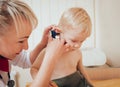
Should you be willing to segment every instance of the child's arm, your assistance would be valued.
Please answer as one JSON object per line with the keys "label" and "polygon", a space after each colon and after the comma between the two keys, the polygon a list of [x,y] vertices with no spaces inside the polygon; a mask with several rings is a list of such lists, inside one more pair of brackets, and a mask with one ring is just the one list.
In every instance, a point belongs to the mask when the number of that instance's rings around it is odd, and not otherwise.
{"label": "child's arm", "polygon": [[88,82],[88,83],[94,87],[92,82],[90,78],[85,70],[83,65],[82,62],[82,53],[80,51],[80,59],[78,65],[78,67],[77,67],[79,71],[80,73],[81,71],[81,73],[85,78]]}
{"label": "child's arm", "polygon": [[31,67],[30,72],[33,79],[34,79],[38,72],[38,70],[39,70],[43,60],[45,52],[45,49],[43,49],[39,54],[34,62]]}

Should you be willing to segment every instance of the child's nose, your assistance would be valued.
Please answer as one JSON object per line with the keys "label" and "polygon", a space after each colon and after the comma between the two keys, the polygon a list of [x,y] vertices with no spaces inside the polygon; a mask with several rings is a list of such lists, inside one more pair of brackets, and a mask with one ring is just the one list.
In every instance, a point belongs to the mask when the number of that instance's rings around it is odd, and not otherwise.
{"label": "child's nose", "polygon": [[76,48],[79,48],[80,47],[79,44],[74,44],[75,49]]}

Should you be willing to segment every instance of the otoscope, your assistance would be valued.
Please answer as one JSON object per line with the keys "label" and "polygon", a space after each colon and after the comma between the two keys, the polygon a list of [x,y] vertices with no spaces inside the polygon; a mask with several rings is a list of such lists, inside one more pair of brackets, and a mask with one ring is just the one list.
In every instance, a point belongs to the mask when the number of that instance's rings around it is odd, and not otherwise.
{"label": "otoscope", "polygon": [[54,30],[51,30],[51,34],[52,38],[57,38],[55,37],[61,34],[59,33],[58,33]]}

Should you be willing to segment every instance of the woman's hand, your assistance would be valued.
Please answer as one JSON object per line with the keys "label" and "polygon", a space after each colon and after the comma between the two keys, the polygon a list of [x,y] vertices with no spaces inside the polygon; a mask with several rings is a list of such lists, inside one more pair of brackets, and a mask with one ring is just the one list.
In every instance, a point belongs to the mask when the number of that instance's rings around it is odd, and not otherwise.
{"label": "woman's hand", "polygon": [[52,29],[52,25],[47,27],[46,27],[43,33],[42,40],[41,38],[41,43],[45,48],[48,42],[49,31]]}
{"label": "woman's hand", "polygon": [[54,29],[58,30],[58,27],[54,26],[56,25],[51,25],[47,27],[46,27],[43,33],[43,35],[41,40],[41,44],[45,47],[46,47],[48,42],[48,38],[50,34],[50,30]]}
{"label": "woman's hand", "polygon": [[50,85],[50,79],[55,66],[61,56],[66,52],[65,50],[67,46],[67,44],[65,44],[65,40],[63,39],[58,38],[54,39],[50,36],[47,38],[49,38],[48,43],[46,49],[46,50],[43,61],[37,75],[36,76],[36,77],[33,82],[31,86],[32,87],[49,87],[53,86],[54,87],[53,85]]}
{"label": "woman's hand", "polygon": [[49,39],[46,49],[46,54],[45,55],[50,57],[48,58],[57,58],[61,56],[65,53],[68,46],[67,45],[66,43],[65,45],[65,40],[61,38],[62,39],[58,38],[55,39],[50,36],[49,35]]}

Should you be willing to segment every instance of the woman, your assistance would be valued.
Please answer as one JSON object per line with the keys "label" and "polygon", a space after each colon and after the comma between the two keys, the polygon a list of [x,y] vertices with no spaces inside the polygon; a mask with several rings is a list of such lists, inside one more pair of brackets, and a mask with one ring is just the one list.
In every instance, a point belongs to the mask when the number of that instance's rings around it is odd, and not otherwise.
{"label": "woman", "polygon": [[[66,42],[62,39],[53,39],[49,36],[48,38],[49,32],[53,27],[55,28],[57,27],[51,26],[47,27],[44,32],[43,38],[33,51],[29,53],[24,50],[27,50],[28,48],[28,39],[33,29],[36,27],[37,23],[37,19],[36,17],[28,5],[21,1],[17,0],[0,0],[0,86],[5,87],[5,85],[8,85],[8,87],[13,87],[11,86],[15,84],[14,83],[10,78],[9,73],[11,69],[10,70],[10,66],[11,64],[16,65],[21,67],[26,68],[30,67],[32,63],[33,63],[37,56],[43,48],[47,46],[47,48],[44,60],[42,64],[42,66],[36,78],[33,82],[31,86],[32,87],[47,87],[51,85],[50,78],[55,64],[60,57],[65,51],[66,47],[70,47],[66,45],[68,44],[63,44]],[[52,48],[52,52],[51,50]]]}

